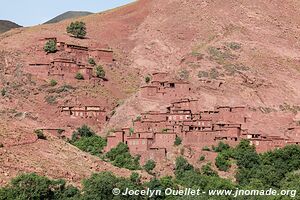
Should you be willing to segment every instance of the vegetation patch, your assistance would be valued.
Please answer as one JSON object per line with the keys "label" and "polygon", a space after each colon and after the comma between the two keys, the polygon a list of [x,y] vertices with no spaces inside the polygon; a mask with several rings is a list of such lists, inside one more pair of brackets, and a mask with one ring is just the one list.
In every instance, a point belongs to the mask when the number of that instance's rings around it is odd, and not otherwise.
{"label": "vegetation patch", "polygon": [[55,53],[57,50],[56,41],[54,40],[49,40],[45,43],[44,50],[46,53]]}
{"label": "vegetation patch", "polygon": [[76,22],[71,22],[71,23],[67,28],[67,30],[66,28],[68,34],[70,34],[74,37],[82,39],[86,36],[87,33],[86,28],[86,24],[84,22],[80,21],[74,21]]}
{"label": "vegetation patch", "polygon": [[123,143],[119,143],[117,146],[117,147],[111,149],[110,151],[106,153],[106,158],[107,158],[111,161],[113,165],[131,170],[136,170],[141,169],[139,162],[140,156],[133,157],[129,152],[129,149],[127,145]]}
{"label": "vegetation patch", "polygon": [[219,64],[226,64],[227,61],[232,60],[236,58],[236,56],[232,54],[230,50],[226,49],[222,49],[210,46],[210,47],[207,48],[207,52],[209,55],[209,59],[214,61],[218,63]]}
{"label": "vegetation patch", "polygon": [[52,105],[57,103],[57,96],[49,95],[51,96],[47,96],[46,95],[45,100],[48,104]]}

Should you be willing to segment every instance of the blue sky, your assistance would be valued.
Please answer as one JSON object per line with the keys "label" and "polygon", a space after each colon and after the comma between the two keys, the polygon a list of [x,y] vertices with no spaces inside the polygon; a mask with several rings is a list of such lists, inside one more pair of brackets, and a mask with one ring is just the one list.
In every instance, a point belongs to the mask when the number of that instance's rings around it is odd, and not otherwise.
{"label": "blue sky", "polygon": [[34,25],[41,24],[53,18],[58,15],[63,13],[67,11],[80,11],[99,12],[120,6],[127,4],[135,0],[2,0],[5,2],[1,2],[0,11],[0,20],[9,20],[23,26],[30,26]]}

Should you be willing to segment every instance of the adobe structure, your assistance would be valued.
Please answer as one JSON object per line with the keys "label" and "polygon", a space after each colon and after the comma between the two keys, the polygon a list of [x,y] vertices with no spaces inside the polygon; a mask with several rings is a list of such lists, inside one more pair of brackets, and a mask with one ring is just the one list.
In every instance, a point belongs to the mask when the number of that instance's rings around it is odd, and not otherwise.
{"label": "adobe structure", "polygon": [[152,76],[151,82],[141,87],[141,96],[142,98],[166,100],[168,101],[174,100],[176,99],[190,96],[191,90],[189,83],[189,82],[184,81],[180,80],[175,80],[169,77],[169,74],[164,72],[159,72],[151,74],[153,75]]}
{"label": "adobe structure", "polygon": [[60,106],[60,111],[62,115],[69,116],[72,118],[81,118],[90,119],[100,123],[107,121],[107,118],[105,109],[99,106]]}
{"label": "adobe structure", "polygon": [[120,142],[126,143],[131,153],[135,155],[141,155],[141,162],[151,159],[155,160],[166,159],[174,146],[176,137],[181,137],[183,146],[196,152],[200,152],[207,147],[216,146],[221,141],[232,146],[237,145],[241,139],[246,139],[250,140],[251,144],[255,145],[258,152],[263,152],[276,148],[283,147],[288,144],[297,144],[300,139],[294,140],[295,132],[284,137],[274,136],[269,136],[257,133],[248,133],[248,130],[244,128],[247,121],[246,112],[248,108],[241,106],[235,107],[223,106],[219,106],[212,110],[199,110],[199,101],[190,99],[182,99],[177,101],[173,101],[170,106],[166,107],[166,112],[160,112],[152,111],[143,113],[133,122],[133,126],[130,128],[127,127],[110,134],[107,138],[107,146],[105,150],[108,151],[112,148],[116,147]]}
{"label": "adobe structure", "polygon": [[89,47],[76,45],[58,41],[56,37],[52,38],[44,38],[40,40],[43,45],[48,41],[52,40],[56,42],[57,51],[54,55],[50,62],[31,63],[27,66],[26,71],[44,78],[49,77],[64,79],[70,79],[74,78],[76,73],[81,73],[86,81],[94,77],[93,70],[93,66],[88,63],[88,58],[93,58],[96,63],[103,65],[108,65],[113,63],[113,51],[108,48],[101,48],[96,45],[92,45]]}

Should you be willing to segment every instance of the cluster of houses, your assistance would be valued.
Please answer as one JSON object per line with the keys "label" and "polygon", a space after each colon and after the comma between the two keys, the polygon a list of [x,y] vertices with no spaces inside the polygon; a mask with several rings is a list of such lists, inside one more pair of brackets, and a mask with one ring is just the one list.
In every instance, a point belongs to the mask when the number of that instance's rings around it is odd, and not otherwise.
{"label": "cluster of houses", "polygon": [[229,107],[231,106],[218,106],[211,110],[201,110],[200,102],[197,99],[183,98],[179,100],[173,100],[179,97],[186,96],[190,96],[190,85],[185,82],[169,81],[167,73],[156,73],[152,75],[152,81],[147,85],[142,87],[141,92],[143,98],[163,98],[171,101],[170,105],[165,108],[165,111],[151,111],[143,113],[133,121],[132,126],[123,128],[112,133],[107,138],[107,146],[105,150],[108,151],[116,146],[121,142],[127,144],[132,155],[140,155],[142,163],[150,159],[158,161],[169,157],[173,153],[176,138],[182,141],[183,146],[195,152],[200,152],[213,146],[217,146],[219,142],[223,142],[233,146],[237,145],[242,139],[248,139],[253,146],[254,144],[258,152],[265,152],[277,148],[281,148],[288,144],[296,144],[300,143],[300,128],[296,126],[289,129],[284,136],[275,136],[258,133],[252,133],[247,130],[247,124],[249,119],[247,117],[248,108],[241,106]]}
{"label": "cluster of houses", "polygon": [[97,63],[106,64],[111,64],[113,61],[113,51],[108,48],[99,48],[92,45],[88,47],[65,43],[57,40],[57,38],[43,38],[40,43],[44,45],[48,41],[52,40],[55,41],[56,45],[57,52],[55,54],[56,56],[49,62],[41,62],[29,63],[26,69],[27,72],[38,75],[42,77],[49,77],[59,79],[74,79],[76,73],[81,73],[86,81],[94,77],[93,70],[94,67],[87,61],[91,58]]}

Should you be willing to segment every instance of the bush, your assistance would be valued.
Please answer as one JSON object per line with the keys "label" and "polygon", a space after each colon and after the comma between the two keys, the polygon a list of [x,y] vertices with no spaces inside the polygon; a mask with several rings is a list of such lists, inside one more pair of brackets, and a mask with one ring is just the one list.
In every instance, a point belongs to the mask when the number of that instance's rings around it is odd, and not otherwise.
{"label": "bush", "polygon": [[205,160],[205,156],[203,155],[202,154],[199,158],[199,161],[204,161]]}
{"label": "bush", "polygon": [[105,72],[102,66],[100,65],[95,68],[96,74],[97,77],[100,78],[105,78],[106,73]]}
{"label": "bush", "polygon": [[218,146],[214,148],[214,151],[217,152],[221,152],[229,149],[231,147],[229,145],[223,142],[219,142]]}
{"label": "bush", "polygon": [[51,81],[50,79],[50,86],[52,86],[52,87],[57,85],[57,81],[52,79]]}
{"label": "bush", "polygon": [[4,96],[5,96],[7,92],[6,91],[4,88],[1,90],[1,95]]}
{"label": "bush", "polygon": [[231,166],[229,161],[227,157],[221,154],[218,154],[218,155],[215,160],[215,164],[219,170],[223,171],[227,171]]}
{"label": "bush", "polygon": [[156,165],[155,161],[151,160],[148,160],[143,167],[148,173],[152,173],[151,172],[156,166]]}
{"label": "bush", "polygon": [[77,38],[81,38],[81,39],[85,37],[87,32],[86,31],[86,24],[84,22],[80,21],[81,22],[77,21],[76,22],[72,22],[67,28],[67,33],[68,33]]}
{"label": "bush", "polygon": [[210,148],[206,146],[205,146],[201,149],[204,151],[210,151]]}
{"label": "bush", "polygon": [[46,140],[46,136],[44,134],[42,130],[38,129],[34,131],[38,138],[39,139]]}
{"label": "bush", "polygon": [[207,164],[202,166],[201,169],[202,174],[206,175],[207,176],[218,176],[217,172],[215,171],[211,168],[211,164],[209,163]]}
{"label": "bush", "polygon": [[105,141],[102,137],[95,135],[88,137],[83,137],[79,139],[78,139],[74,142],[72,142],[72,144],[81,150],[89,153],[96,156],[100,156],[104,147],[106,146],[106,139]]}
{"label": "bush", "polygon": [[146,76],[145,79],[145,83],[147,83],[148,84],[151,80],[152,79],[148,76]]}
{"label": "bush", "polygon": [[0,199],[21,199],[26,199],[30,200],[41,199],[47,199],[51,200],[60,199],[65,199],[72,198],[77,199],[80,194],[78,189],[74,187],[70,186],[66,186],[66,182],[60,179],[58,180],[51,180],[45,177],[39,176],[33,173],[34,174],[23,174],[13,179],[9,185],[2,189],[0,189]]}
{"label": "bush", "polygon": [[130,177],[130,180],[134,183],[140,183],[141,179],[140,175],[138,173],[134,172],[133,172]]}
{"label": "bush", "polygon": [[96,135],[95,132],[86,125],[81,126],[83,127],[77,128],[77,130],[73,132],[72,137],[73,142],[75,142],[78,137],[91,137],[95,135]]}
{"label": "bush", "polygon": [[176,136],[174,143],[175,146],[179,146],[182,142],[182,139],[180,137]]}
{"label": "bush", "polygon": [[140,169],[139,160],[140,157],[139,156],[135,157],[131,156],[129,152],[129,149],[127,145],[123,143],[120,143],[116,146],[118,147],[113,148],[108,152],[107,152],[106,156],[112,163],[114,165],[118,167],[121,167],[126,168],[131,170],[135,170]]}
{"label": "bush", "polygon": [[190,165],[186,159],[184,157],[180,156],[176,158],[175,169],[175,173],[177,177],[179,175],[186,171],[192,170],[194,169],[192,165]]}
{"label": "bush", "polygon": [[88,58],[88,62],[89,64],[94,66],[95,64],[96,66],[96,63],[94,59],[92,58]]}
{"label": "bush", "polygon": [[84,80],[84,77],[79,71],[75,76],[76,79],[79,80]]}
{"label": "bush", "polygon": [[47,53],[55,53],[57,51],[56,42],[55,40],[48,40],[45,45],[44,47],[44,51]]}

